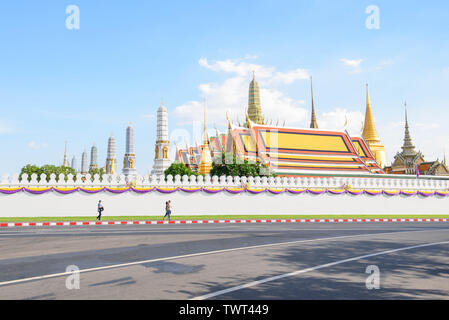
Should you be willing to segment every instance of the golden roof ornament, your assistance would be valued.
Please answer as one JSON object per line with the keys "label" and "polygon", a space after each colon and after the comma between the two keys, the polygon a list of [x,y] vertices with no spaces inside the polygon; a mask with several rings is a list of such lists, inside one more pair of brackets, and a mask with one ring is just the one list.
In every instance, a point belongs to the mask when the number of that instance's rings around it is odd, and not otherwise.
{"label": "golden roof ornament", "polygon": [[318,126],[316,118],[314,104],[313,87],[312,80],[312,76],[310,77],[311,91],[311,108],[312,106],[311,115],[311,119],[310,128],[314,128],[318,129]]}
{"label": "golden roof ornament", "polygon": [[380,138],[379,137],[375,126],[371,108],[370,103],[370,99],[369,95],[368,84],[366,84],[366,106],[365,119],[362,136],[363,134],[363,136],[367,142],[380,142]]}

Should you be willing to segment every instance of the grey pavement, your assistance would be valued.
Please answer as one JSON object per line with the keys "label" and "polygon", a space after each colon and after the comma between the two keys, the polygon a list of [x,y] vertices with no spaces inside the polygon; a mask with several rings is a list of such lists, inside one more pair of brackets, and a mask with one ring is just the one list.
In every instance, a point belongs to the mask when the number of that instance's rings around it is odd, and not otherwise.
{"label": "grey pavement", "polygon": [[[350,261],[266,282],[264,279],[360,256],[408,247],[449,241],[449,223],[322,223],[178,225],[147,225],[0,228],[0,299],[189,299],[217,292],[256,281],[263,282],[210,297],[214,299],[449,299],[449,243],[437,244]],[[76,265],[80,270],[80,289],[66,289],[66,281],[70,274],[13,283],[5,282],[64,273],[68,265]],[[365,272],[368,265],[377,265],[380,271],[380,289],[367,290],[365,282],[369,275]]]}

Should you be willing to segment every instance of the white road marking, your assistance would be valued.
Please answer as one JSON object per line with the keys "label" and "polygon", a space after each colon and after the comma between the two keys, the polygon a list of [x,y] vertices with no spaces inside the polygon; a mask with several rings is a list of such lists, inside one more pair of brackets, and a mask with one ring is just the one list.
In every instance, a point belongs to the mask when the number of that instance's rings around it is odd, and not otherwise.
{"label": "white road marking", "polygon": [[313,267],[275,276],[241,285],[222,290],[204,295],[200,296],[190,299],[191,300],[203,300],[232,292],[239,290],[256,286],[265,283],[277,280],[288,277],[294,276],[305,273],[341,264],[348,262],[359,260],[366,258],[393,253],[401,251],[409,250],[413,249],[439,245],[445,244],[449,244],[449,241],[440,242],[430,243],[405,247],[364,255],[337,261],[330,263],[320,265]]}
{"label": "white road marking", "polygon": [[[176,229],[172,228],[163,230],[148,230],[142,229],[104,230],[84,229],[76,231],[72,229],[65,231],[62,230],[45,232],[44,230],[38,231],[22,231],[0,232],[0,235],[12,235],[16,236],[33,235],[43,236],[48,235],[78,235],[94,233],[109,234],[136,234],[136,232],[141,233],[161,233],[183,231],[210,232],[208,231],[246,231],[253,232],[259,230],[249,229],[235,229],[223,228],[203,229],[199,229],[195,227],[191,228]],[[366,231],[389,230],[399,230],[396,228],[392,227],[388,229],[384,227],[380,229],[378,228],[363,228],[359,229],[351,228],[342,228],[338,229],[332,228],[317,228],[313,229],[307,228],[279,229],[260,229],[260,231],[265,232],[294,231]],[[418,227],[410,227],[402,230],[416,230]],[[432,230],[430,227],[425,230]],[[423,230],[423,227],[418,229]]]}
{"label": "white road marking", "polygon": [[[46,235],[55,235],[91,233],[132,233],[136,232],[155,233],[173,232],[186,230],[205,231],[230,230],[247,231],[262,230],[257,228],[262,226],[265,227],[268,225],[245,224],[247,225],[234,225],[220,226],[216,225],[210,228],[202,228],[198,229],[198,224],[192,224],[192,228],[170,225],[166,225],[164,229],[159,229],[160,226],[150,225],[145,225],[155,227],[154,229],[139,228],[129,229],[129,225],[114,225],[119,228],[109,229],[93,229],[88,226],[83,226],[87,228],[73,229],[73,228],[47,229],[11,229],[0,233],[0,235],[15,235],[19,236],[27,234]],[[373,226],[367,225],[367,228],[362,228],[358,229],[352,228],[310,228],[290,228],[290,225],[283,224],[279,224],[275,226],[281,228],[273,230],[269,230],[261,229],[268,232],[271,231],[319,231],[323,230],[340,231],[369,231],[380,230],[377,225]],[[405,230],[414,230],[418,228],[422,231],[422,227],[416,227],[409,225]],[[391,226],[391,230],[396,230],[396,227]],[[383,226],[381,230],[387,230]],[[121,230],[120,227],[126,227]]]}
{"label": "white road marking", "polygon": [[[84,273],[125,267],[155,262],[202,256],[207,255],[254,249],[295,244],[300,243],[304,243],[351,238],[373,236],[391,234],[395,234],[415,232],[427,232],[430,230],[419,230],[417,231],[400,231],[380,233],[376,233],[353,235],[342,236],[313,239],[298,240],[285,242],[267,244],[233,248],[229,249],[224,249],[205,252],[168,257],[145,260],[113,265],[100,267],[90,268],[79,270],[79,273]],[[32,277],[1,282],[0,283],[0,287],[7,285],[39,280],[69,275],[71,275],[71,272],[63,272],[61,273],[49,274],[41,276]],[[431,231],[447,231],[447,229],[437,229]]]}

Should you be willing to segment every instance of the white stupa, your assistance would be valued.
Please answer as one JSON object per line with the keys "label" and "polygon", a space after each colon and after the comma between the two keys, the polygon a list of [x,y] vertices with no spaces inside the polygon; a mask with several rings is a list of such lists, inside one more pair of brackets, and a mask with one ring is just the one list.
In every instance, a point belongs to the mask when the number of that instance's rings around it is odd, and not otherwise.
{"label": "white stupa", "polygon": [[75,156],[73,156],[72,159],[71,164],[71,168],[72,168],[76,171],[74,172],[78,172],[77,161]]}
{"label": "white stupa", "polygon": [[134,152],[134,130],[131,123],[130,123],[126,131],[126,152],[124,156],[124,160],[122,172],[127,178],[133,178],[137,175],[136,164],[136,156]]}
{"label": "white stupa", "polygon": [[169,154],[170,148],[169,150],[170,144],[168,133],[168,113],[162,100],[160,107],[159,106],[157,113],[157,136],[155,148],[155,155],[153,168],[151,174],[159,175],[163,175],[165,170],[169,167],[171,163]]}
{"label": "white stupa", "polygon": [[87,153],[85,150],[82,154],[81,170],[81,174],[87,174],[89,169],[88,164],[88,160]]}
{"label": "white stupa", "polygon": [[115,137],[114,139],[112,132],[111,135],[108,141],[107,155],[106,162],[106,173],[108,174],[112,174],[116,173],[116,148]]}

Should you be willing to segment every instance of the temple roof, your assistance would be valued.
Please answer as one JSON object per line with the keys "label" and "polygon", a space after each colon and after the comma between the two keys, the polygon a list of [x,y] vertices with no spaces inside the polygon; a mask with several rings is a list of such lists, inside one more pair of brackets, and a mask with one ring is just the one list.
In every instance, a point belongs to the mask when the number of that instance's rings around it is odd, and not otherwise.
{"label": "temple roof", "polygon": [[248,119],[248,128],[230,125],[230,133],[235,145],[237,154],[246,159],[259,159],[269,166],[274,172],[283,175],[294,175],[312,173],[334,173],[338,172],[383,173],[383,171],[378,165],[365,141],[362,137],[355,137],[355,143],[345,131],[312,129],[308,128],[294,128],[259,125]]}

